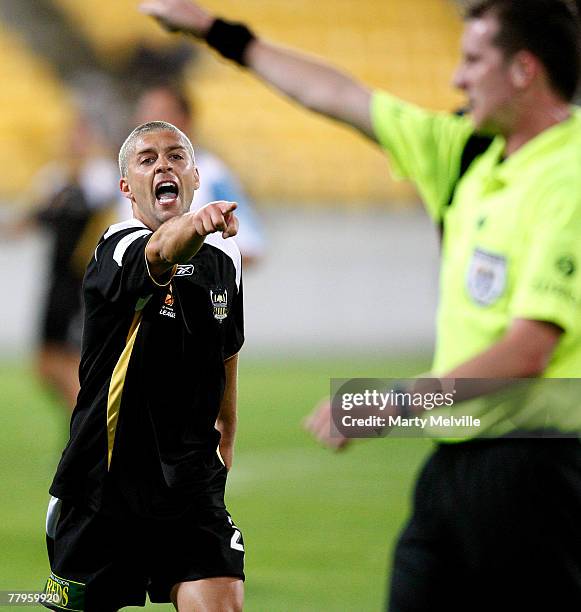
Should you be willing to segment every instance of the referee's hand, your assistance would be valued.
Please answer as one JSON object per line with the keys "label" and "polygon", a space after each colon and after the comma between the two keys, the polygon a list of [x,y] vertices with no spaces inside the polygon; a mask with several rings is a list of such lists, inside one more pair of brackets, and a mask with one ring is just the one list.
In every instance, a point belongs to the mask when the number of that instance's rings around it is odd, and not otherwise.
{"label": "referee's hand", "polygon": [[181,31],[195,36],[199,38],[204,38],[211,26],[214,20],[213,16],[196,4],[188,0],[147,0],[140,3],[139,10],[143,13],[152,16],[165,28],[171,31]]}
{"label": "referee's hand", "polygon": [[327,398],[321,400],[310,415],[303,422],[304,428],[308,431],[322,444],[336,451],[345,449],[349,444],[351,440],[343,435],[337,430],[332,422],[331,401]]}
{"label": "referee's hand", "polygon": [[238,220],[233,211],[237,208],[236,202],[220,201],[211,202],[198,210],[192,215],[192,220],[196,233],[200,236],[204,236],[218,231],[222,231],[222,237],[225,239],[236,235],[238,231]]}

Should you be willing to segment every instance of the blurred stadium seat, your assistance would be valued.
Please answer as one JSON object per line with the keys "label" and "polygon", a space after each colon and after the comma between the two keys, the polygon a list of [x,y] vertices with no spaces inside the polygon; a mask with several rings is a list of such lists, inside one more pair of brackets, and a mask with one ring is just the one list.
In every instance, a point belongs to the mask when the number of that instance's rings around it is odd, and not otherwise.
{"label": "blurred stadium seat", "polygon": [[[389,180],[384,157],[349,131],[291,106],[241,71],[226,64],[213,54],[204,52],[199,63],[191,68],[190,87],[200,101],[200,142],[220,154],[243,179],[252,196],[262,203],[285,202],[295,204],[339,205],[345,208],[401,203],[405,205],[416,199],[410,187]],[[309,0],[248,0],[242,3],[231,0],[207,0],[208,8],[248,22],[261,34],[330,59],[367,82],[389,90],[409,100],[436,108],[451,109],[461,101],[449,85],[457,56],[459,25],[453,4],[447,0],[389,0],[319,0],[313,3]],[[0,69],[17,94],[4,101],[13,111],[3,116],[0,133],[15,142],[37,143],[38,151],[12,176],[8,192],[18,191],[52,146],[61,129],[66,101],[47,69],[31,68],[34,62],[22,48]],[[96,50],[111,64],[128,56],[138,41],[154,45],[171,43],[171,37],[136,12],[137,0],[53,0],[86,35]],[[0,45],[15,44],[4,33]],[[23,120],[33,112],[34,122]],[[27,91],[25,73],[31,75]],[[26,70],[18,62],[26,62]]]}
{"label": "blurred stadium seat", "polygon": [[53,2],[67,13],[73,22],[77,24],[87,35],[98,52],[114,61],[124,54],[128,54],[136,43],[146,38],[150,44],[167,42],[167,36],[150,20],[146,19],[137,12],[138,0],[82,0],[53,0]]}
{"label": "blurred stadium seat", "polygon": [[[273,95],[246,75],[208,54],[195,73],[202,115],[200,138],[209,142],[245,177],[255,197],[262,201],[283,200],[289,202],[328,204],[356,207],[374,204],[405,203],[416,198],[410,186],[390,181],[383,156],[349,131],[292,106]],[[315,3],[305,0],[291,2],[256,0],[242,5],[233,1],[206,3],[214,10],[248,21],[261,34],[328,58],[368,82],[387,89],[409,100],[435,108],[448,109],[460,103],[449,85],[458,53],[459,21],[452,5],[444,0],[419,0],[413,3],[402,0],[383,2],[376,0],[320,0]]]}
{"label": "blurred stadium seat", "polygon": [[49,66],[30,52],[22,41],[13,33],[5,30],[0,22],[0,54],[2,58],[0,65],[0,77],[4,90],[0,98],[0,133],[3,145],[0,149],[0,163],[4,169],[0,193],[0,200],[12,203],[20,198],[24,189],[37,169],[44,163],[56,155],[62,143],[61,137],[67,132],[69,103],[62,86]]}

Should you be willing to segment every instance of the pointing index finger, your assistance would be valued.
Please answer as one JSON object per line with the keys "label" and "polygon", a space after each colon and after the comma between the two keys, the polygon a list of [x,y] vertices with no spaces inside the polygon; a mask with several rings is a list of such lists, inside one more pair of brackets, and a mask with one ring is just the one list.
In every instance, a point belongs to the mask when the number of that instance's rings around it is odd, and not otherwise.
{"label": "pointing index finger", "polygon": [[224,215],[225,215],[234,211],[237,207],[238,206],[236,202],[235,202],[224,201],[220,203],[220,209]]}

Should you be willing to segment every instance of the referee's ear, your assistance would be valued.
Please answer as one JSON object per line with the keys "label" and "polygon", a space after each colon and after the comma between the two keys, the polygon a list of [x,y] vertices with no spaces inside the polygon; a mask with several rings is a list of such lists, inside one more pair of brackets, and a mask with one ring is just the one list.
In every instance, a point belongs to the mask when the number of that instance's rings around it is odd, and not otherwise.
{"label": "referee's ear", "polygon": [[120,179],[120,190],[123,196],[131,201],[132,197],[132,192],[128,182],[126,178],[124,177]]}

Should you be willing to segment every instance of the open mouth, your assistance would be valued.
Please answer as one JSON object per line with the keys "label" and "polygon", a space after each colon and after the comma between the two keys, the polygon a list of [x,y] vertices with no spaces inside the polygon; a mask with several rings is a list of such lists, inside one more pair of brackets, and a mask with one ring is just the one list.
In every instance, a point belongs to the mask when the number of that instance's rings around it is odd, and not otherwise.
{"label": "open mouth", "polygon": [[160,203],[168,203],[172,202],[176,200],[179,194],[179,189],[177,183],[173,181],[163,181],[156,186],[155,191],[155,195],[157,199]]}

